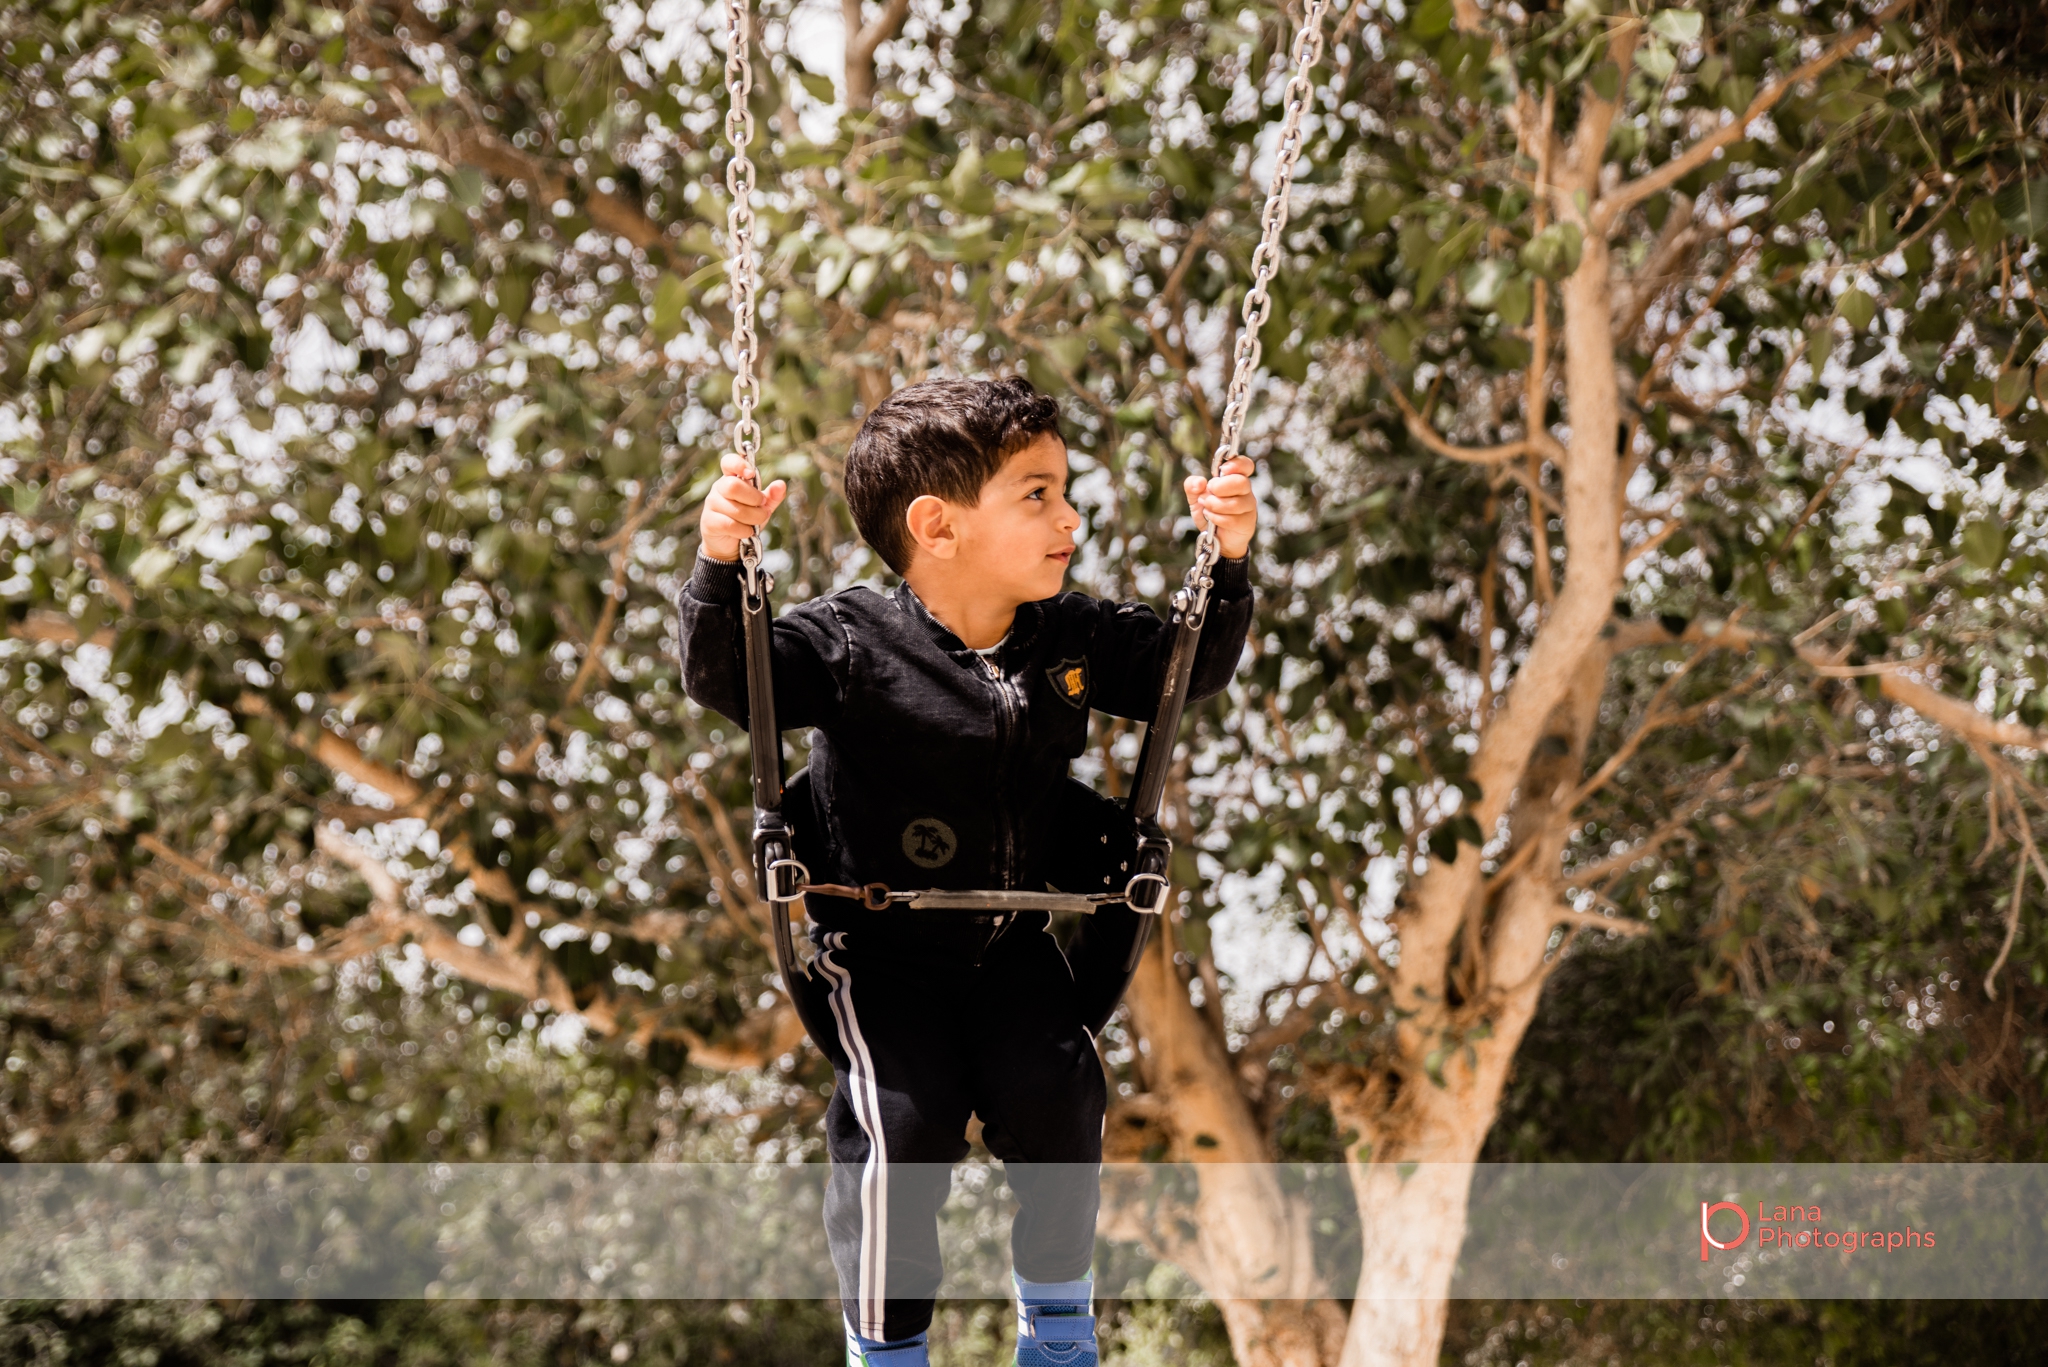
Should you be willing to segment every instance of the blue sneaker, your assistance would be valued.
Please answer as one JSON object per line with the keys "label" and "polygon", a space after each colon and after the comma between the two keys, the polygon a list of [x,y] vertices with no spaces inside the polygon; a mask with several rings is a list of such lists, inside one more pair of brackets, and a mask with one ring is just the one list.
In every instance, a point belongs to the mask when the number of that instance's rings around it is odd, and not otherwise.
{"label": "blue sneaker", "polygon": [[1019,1306],[1015,1367],[1099,1367],[1099,1354],[1096,1339],[1096,1320],[1092,1312],[1092,1277],[1070,1282],[1034,1283],[1014,1275]]}
{"label": "blue sneaker", "polygon": [[884,1342],[865,1338],[859,1335],[848,1325],[846,1329],[846,1367],[930,1367],[926,1332],[907,1339]]}

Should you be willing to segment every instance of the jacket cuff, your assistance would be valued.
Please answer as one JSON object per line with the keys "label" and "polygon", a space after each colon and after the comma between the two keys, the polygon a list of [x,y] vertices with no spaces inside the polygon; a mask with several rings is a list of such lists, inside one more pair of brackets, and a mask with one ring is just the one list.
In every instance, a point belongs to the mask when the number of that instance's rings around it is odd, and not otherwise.
{"label": "jacket cuff", "polygon": [[694,570],[684,592],[702,602],[725,606],[734,606],[740,604],[742,567],[738,561],[724,562],[713,560],[700,554],[696,560]]}
{"label": "jacket cuff", "polygon": [[1221,599],[1232,600],[1250,597],[1252,592],[1249,570],[1249,554],[1235,559],[1225,558],[1219,559],[1212,571],[1212,596]]}

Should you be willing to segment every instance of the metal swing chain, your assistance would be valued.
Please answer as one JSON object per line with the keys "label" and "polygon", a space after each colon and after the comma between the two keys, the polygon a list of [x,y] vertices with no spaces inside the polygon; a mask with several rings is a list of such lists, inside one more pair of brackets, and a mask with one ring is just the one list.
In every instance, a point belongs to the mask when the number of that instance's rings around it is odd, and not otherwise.
{"label": "metal swing chain", "polygon": [[[1321,59],[1324,47],[1323,25],[1331,0],[1305,0],[1302,23],[1292,46],[1293,69],[1284,95],[1284,114],[1269,190],[1261,215],[1262,237],[1252,256],[1253,281],[1242,305],[1242,327],[1235,343],[1233,365],[1219,439],[1212,461],[1211,478],[1219,476],[1227,463],[1239,455],[1242,431],[1262,353],[1260,332],[1272,309],[1268,288],[1281,263],[1281,238],[1289,219],[1291,186],[1304,141],[1302,125],[1314,95],[1313,71]],[[1214,567],[1221,555],[1214,527],[1205,527],[1198,538],[1196,558],[1175,605],[1198,621],[1205,610]]]}
{"label": "metal swing chain", "polygon": [[[792,988],[800,972],[787,905],[801,899],[808,872],[793,853],[791,828],[781,809],[784,792],[780,732],[776,722],[769,641],[771,576],[761,567],[766,539],[758,528],[740,541],[753,798],[753,877],[762,897],[771,904],[771,944],[784,989],[803,1018],[805,1013]],[[732,320],[732,402],[736,411],[731,434],[732,450],[745,461],[745,478],[758,489],[761,431],[754,414],[759,402],[755,313],[758,282],[754,262],[754,215],[751,203],[757,173],[748,153],[756,130],[749,102],[753,86],[749,0],[725,0],[726,37],[725,84],[729,100],[723,127],[733,153],[724,170],[729,199],[727,272]],[[805,1028],[816,1036],[817,1025],[805,1018]]]}
{"label": "metal swing chain", "polygon": [[[729,196],[727,269],[733,328],[732,400],[736,414],[732,429],[732,449],[747,462],[747,480],[759,487],[759,476],[755,463],[761,447],[761,431],[754,416],[760,393],[756,372],[757,340],[754,327],[757,280],[754,265],[752,193],[755,187],[755,167],[747,153],[754,136],[754,121],[749,102],[754,82],[750,62],[751,26],[747,0],[725,0],[726,35],[725,82],[729,100],[723,128],[733,151],[724,171]],[[772,578],[761,569],[764,537],[757,531],[740,542],[743,586],[750,605],[760,602],[772,588]]]}

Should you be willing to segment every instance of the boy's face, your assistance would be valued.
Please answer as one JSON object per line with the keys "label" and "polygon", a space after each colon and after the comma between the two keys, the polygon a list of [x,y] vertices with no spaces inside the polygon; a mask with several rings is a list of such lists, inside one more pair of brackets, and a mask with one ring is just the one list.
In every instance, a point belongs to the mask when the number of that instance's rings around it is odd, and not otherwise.
{"label": "boy's face", "polygon": [[1012,606],[1051,597],[1061,591],[1081,519],[1063,495],[1068,476],[1068,452],[1060,437],[1047,432],[1010,458],[983,488],[975,505],[965,506],[928,497],[917,500],[908,512],[912,531],[919,544],[909,571],[911,580],[941,575],[953,589],[1007,600]]}

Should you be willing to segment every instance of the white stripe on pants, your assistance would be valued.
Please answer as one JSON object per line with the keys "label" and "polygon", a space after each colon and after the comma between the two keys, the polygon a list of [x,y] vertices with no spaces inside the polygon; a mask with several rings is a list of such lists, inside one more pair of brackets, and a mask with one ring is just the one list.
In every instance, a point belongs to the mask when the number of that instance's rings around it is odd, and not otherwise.
{"label": "white stripe on pants", "polygon": [[834,949],[844,950],[844,932],[827,935],[816,961],[831,983],[829,1002],[849,1060],[850,1088],[854,1114],[870,1144],[861,1179],[862,1239],[859,1261],[859,1321],[854,1327],[861,1336],[879,1341],[885,1338],[888,1165],[875,1069],[851,999],[851,975],[831,958]]}

